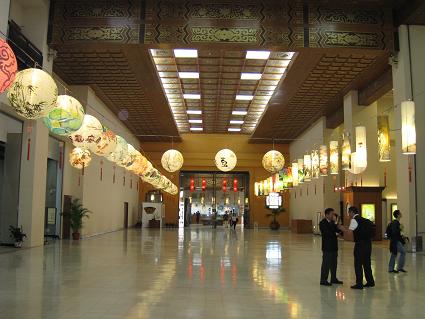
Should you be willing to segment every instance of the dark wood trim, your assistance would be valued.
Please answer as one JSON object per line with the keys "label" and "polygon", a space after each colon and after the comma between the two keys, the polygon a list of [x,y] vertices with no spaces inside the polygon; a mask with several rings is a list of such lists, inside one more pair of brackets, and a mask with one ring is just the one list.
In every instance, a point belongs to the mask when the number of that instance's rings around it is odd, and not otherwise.
{"label": "dark wood trim", "polygon": [[369,105],[381,97],[393,88],[392,75],[392,70],[389,65],[388,68],[377,78],[373,81],[367,86],[362,89],[358,91],[358,105]]}

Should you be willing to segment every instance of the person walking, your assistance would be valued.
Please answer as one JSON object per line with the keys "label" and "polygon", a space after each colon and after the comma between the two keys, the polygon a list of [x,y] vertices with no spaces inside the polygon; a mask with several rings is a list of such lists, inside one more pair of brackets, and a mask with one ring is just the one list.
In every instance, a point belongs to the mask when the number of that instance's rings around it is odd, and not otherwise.
{"label": "person walking", "polygon": [[238,220],[237,214],[233,212],[232,214],[231,223],[231,227],[232,225],[234,230],[235,230]]}
{"label": "person walking", "polygon": [[[333,208],[327,208],[325,211],[325,216],[318,225],[320,229],[322,238],[322,253],[323,251],[321,270],[320,285],[329,286],[333,284],[343,284],[343,282],[337,279],[336,275],[337,269],[338,243],[337,237],[337,233],[342,232],[337,228],[336,221],[336,216]],[[328,282],[329,271],[331,274],[331,280],[332,281]]]}
{"label": "person walking", "polygon": [[[401,233],[401,227],[400,220],[402,216],[400,210],[394,210],[393,215],[394,219],[389,226],[389,230],[386,235],[390,238],[390,249],[391,255],[389,263],[389,273],[397,273],[401,272],[405,273],[408,271],[404,270],[406,250],[404,246],[405,244],[405,240]],[[397,266],[397,270],[395,270],[395,264],[398,253],[399,255]]]}
{"label": "person walking", "polygon": [[[365,287],[374,287],[375,283],[371,267],[371,257],[372,247],[373,229],[372,222],[369,220],[360,216],[357,207],[351,206],[348,210],[348,214],[351,219],[348,230],[345,230],[343,226],[339,227],[341,230],[351,232],[354,238],[355,245],[354,246],[354,264],[356,279],[356,284],[350,287],[353,289],[362,289]],[[363,270],[367,282],[364,286],[363,282]]]}

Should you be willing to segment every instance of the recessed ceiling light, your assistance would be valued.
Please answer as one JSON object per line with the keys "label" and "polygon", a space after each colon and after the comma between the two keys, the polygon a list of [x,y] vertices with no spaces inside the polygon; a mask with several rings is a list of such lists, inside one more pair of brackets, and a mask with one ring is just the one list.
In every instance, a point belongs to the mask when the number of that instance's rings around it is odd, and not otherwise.
{"label": "recessed ceiling light", "polygon": [[233,112],[232,110],[232,115],[247,115],[247,111],[242,111],[234,110]]}
{"label": "recessed ceiling light", "polygon": [[180,72],[178,73],[180,78],[190,78],[192,79],[197,78],[195,79],[199,78],[199,73],[197,72]]}
{"label": "recessed ceiling light", "polygon": [[247,59],[264,59],[264,60],[269,58],[270,52],[271,51],[247,51],[246,58]]}
{"label": "recessed ceiling light", "polygon": [[241,73],[241,80],[257,80],[261,79],[262,75],[261,73]]}
{"label": "recessed ceiling light", "polygon": [[245,122],[242,120],[230,120],[230,124],[242,124]]}
{"label": "recessed ceiling light", "polygon": [[187,110],[186,113],[192,115],[198,115],[202,114],[202,111],[200,110]]}
{"label": "recessed ceiling light", "polygon": [[174,54],[176,58],[197,58],[198,56],[198,51],[195,49],[174,49]]}
{"label": "recessed ceiling light", "polygon": [[203,128],[201,127],[190,127],[190,130],[193,131],[203,131]]}
{"label": "recessed ceiling light", "polygon": [[228,131],[231,132],[237,132],[241,131],[241,128],[228,128]]}
{"label": "recessed ceiling light", "polygon": [[191,123],[196,124],[201,124],[202,123],[202,119],[191,119],[187,122]]}
{"label": "recessed ceiling light", "polygon": [[183,97],[186,99],[199,99],[201,98],[200,94],[183,94]]}
{"label": "recessed ceiling light", "polygon": [[253,96],[251,95],[236,95],[236,100],[252,100],[253,98]]}

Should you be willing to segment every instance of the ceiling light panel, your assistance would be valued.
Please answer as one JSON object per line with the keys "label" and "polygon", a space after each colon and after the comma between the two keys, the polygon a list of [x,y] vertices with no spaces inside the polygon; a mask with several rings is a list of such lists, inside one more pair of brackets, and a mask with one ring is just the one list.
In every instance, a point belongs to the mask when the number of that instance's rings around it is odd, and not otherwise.
{"label": "ceiling light panel", "polygon": [[230,124],[242,124],[245,122],[242,120],[230,120]]}
{"label": "ceiling light panel", "polygon": [[240,115],[242,116],[247,115],[248,112],[247,111],[235,110],[233,112],[232,110],[232,115]]}
{"label": "ceiling light panel", "polygon": [[189,120],[188,122],[192,124],[202,124],[202,119],[189,119]]}
{"label": "ceiling light panel", "polygon": [[227,129],[229,130],[227,131],[232,132],[240,132],[241,130],[241,128],[231,128],[233,127]]}
{"label": "ceiling light panel", "polygon": [[247,51],[246,55],[246,59],[257,59],[266,60],[268,59],[270,55],[270,51]]}
{"label": "ceiling light panel", "polygon": [[202,111],[200,110],[189,110],[191,109],[187,110],[187,114],[194,115],[201,115],[202,113]]}
{"label": "ceiling light panel", "polygon": [[177,58],[197,58],[198,56],[198,51],[195,49],[174,49],[174,56]]}
{"label": "ceiling light panel", "polygon": [[183,79],[199,79],[199,73],[197,72],[178,72],[180,78]]}
{"label": "ceiling light panel", "polygon": [[190,127],[190,130],[193,131],[203,131],[203,128],[201,127]]}
{"label": "ceiling light panel", "polygon": [[262,74],[260,73],[241,73],[241,80],[257,80],[261,79]]}
{"label": "ceiling light panel", "polygon": [[201,95],[199,94],[186,93],[188,94],[183,94],[184,99],[188,99],[199,100],[201,97]]}

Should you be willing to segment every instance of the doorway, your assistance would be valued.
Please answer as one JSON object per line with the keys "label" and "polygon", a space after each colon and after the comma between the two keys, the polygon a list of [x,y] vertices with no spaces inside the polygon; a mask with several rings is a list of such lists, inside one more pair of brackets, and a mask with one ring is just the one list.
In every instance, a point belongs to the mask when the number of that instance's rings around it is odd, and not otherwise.
{"label": "doorway", "polygon": [[126,229],[128,228],[128,202],[124,202],[124,223],[123,228]]}

